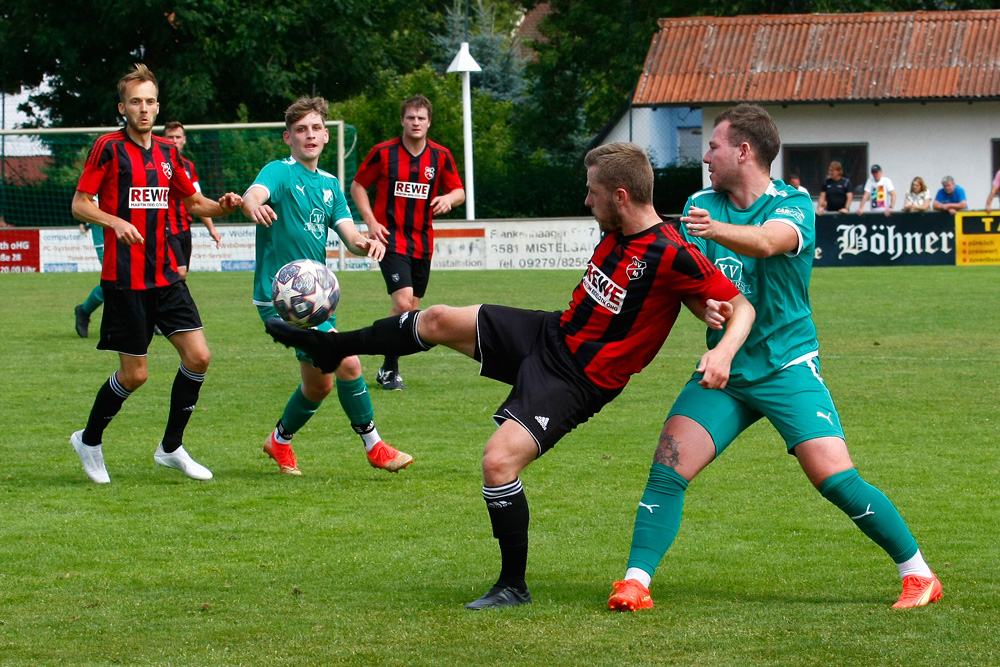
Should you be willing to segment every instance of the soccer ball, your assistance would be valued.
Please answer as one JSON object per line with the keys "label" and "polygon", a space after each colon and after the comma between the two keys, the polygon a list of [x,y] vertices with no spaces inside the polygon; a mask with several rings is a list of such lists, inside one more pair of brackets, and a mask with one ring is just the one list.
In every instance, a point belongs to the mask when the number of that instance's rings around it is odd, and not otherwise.
{"label": "soccer ball", "polygon": [[301,328],[312,327],[327,321],[339,303],[340,293],[339,281],[333,273],[322,263],[312,260],[303,259],[290,262],[279,269],[272,283],[271,292],[273,305],[281,319]]}

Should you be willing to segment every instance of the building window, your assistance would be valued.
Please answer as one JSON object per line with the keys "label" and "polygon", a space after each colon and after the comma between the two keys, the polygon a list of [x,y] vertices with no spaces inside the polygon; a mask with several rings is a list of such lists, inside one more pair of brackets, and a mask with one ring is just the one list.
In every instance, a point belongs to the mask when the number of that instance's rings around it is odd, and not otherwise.
{"label": "building window", "polygon": [[856,194],[860,193],[868,176],[868,144],[833,144],[829,145],[783,145],[783,165],[782,180],[786,180],[790,174],[797,173],[800,177],[801,183],[814,197],[818,197],[823,183],[826,179],[830,162],[838,161],[844,166],[844,176],[850,180]]}
{"label": "building window", "polygon": [[682,166],[700,165],[703,156],[702,149],[702,128],[698,126],[696,127],[677,127],[678,141],[678,164]]}
{"label": "building window", "polygon": [[1000,139],[992,139],[992,174],[996,174],[1000,169]]}

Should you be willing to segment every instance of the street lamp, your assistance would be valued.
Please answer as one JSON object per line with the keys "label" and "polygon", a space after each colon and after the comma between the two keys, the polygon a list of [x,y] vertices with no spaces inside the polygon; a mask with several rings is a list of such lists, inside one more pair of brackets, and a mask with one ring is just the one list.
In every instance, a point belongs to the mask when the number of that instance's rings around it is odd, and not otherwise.
{"label": "street lamp", "polygon": [[472,140],[472,117],[470,83],[470,72],[479,72],[483,70],[476,62],[469,52],[469,42],[461,42],[460,49],[447,69],[447,73],[462,72],[463,115],[466,201],[466,220],[475,220],[473,155]]}

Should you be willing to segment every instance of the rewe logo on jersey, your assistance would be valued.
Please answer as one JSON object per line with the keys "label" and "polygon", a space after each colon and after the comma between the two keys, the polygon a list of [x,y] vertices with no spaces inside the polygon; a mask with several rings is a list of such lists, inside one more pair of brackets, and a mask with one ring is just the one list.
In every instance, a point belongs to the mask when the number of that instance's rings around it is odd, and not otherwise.
{"label": "rewe logo on jersey", "polygon": [[615,314],[619,314],[628,291],[618,285],[601,271],[593,262],[588,264],[582,284],[587,294],[605,308]]}
{"label": "rewe logo on jersey", "polygon": [[168,198],[169,188],[165,187],[133,187],[129,189],[129,209],[164,209],[168,208]]}
{"label": "rewe logo on jersey", "polygon": [[728,257],[722,257],[715,260],[715,265],[739,290],[745,296],[752,293],[752,287],[744,280],[744,265],[738,258],[730,256]]}
{"label": "rewe logo on jersey", "polygon": [[395,185],[394,194],[397,197],[427,200],[430,188],[429,184],[408,182],[404,181],[397,181]]}

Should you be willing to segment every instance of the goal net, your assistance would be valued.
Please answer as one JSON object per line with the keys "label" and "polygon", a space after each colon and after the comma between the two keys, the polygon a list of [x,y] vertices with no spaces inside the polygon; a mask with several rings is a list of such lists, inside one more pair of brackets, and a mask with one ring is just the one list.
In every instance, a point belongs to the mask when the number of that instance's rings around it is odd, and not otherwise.
{"label": "goal net", "polygon": [[[0,220],[15,227],[57,227],[77,224],[70,214],[71,202],[89,150],[98,136],[119,129],[115,127],[93,128],[21,129],[0,131]],[[187,141],[183,155],[194,162],[203,192],[210,198],[216,198],[228,191],[243,193],[262,167],[270,161],[287,157],[290,151],[282,138],[284,123],[185,125]],[[329,121],[330,143],[321,157],[320,168],[337,175],[343,187],[351,182],[357,168],[356,129],[340,121]],[[226,221],[247,222],[240,215],[234,215]],[[162,126],[153,131],[161,136]],[[356,220],[358,213],[351,208]]]}

